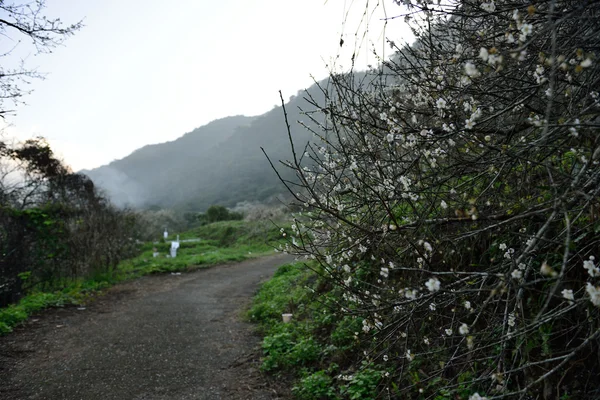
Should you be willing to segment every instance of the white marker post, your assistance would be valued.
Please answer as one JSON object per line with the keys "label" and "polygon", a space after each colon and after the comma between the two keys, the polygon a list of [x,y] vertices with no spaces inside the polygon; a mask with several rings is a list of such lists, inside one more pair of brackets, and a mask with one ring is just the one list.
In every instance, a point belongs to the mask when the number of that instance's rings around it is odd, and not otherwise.
{"label": "white marker post", "polygon": [[179,247],[179,234],[176,241],[172,241],[171,244],[170,254],[172,258],[175,258],[177,254],[177,250]]}

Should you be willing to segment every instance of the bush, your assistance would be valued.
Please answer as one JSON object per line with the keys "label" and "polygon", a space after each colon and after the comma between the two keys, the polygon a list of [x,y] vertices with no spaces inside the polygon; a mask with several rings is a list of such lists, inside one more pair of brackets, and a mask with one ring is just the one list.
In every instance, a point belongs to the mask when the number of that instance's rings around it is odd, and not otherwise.
{"label": "bush", "polygon": [[202,224],[207,224],[221,221],[242,220],[244,216],[238,212],[231,211],[225,207],[220,205],[211,205],[205,213],[198,214],[198,221]]}
{"label": "bush", "polygon": [[[595,43],[600,39],[600,3],[591,1],[543,0],[532,3],[409,0],[400,2],[417,41],[408,47],[387,42],[397,52],[378,67],[365,73],[335,74],[321,87],[325,101],[305,113],[318,128],[315,141],[282,165],[291,169],[300,182],[290,192],[298,209],[286,250],[313,260],[325,274],[329,291],[337,300],[338,321],[345,316],[361,317],[360,342],[367,349],[354,364],[366,363],[362,374],[355,373],[349,383],[338,377],[335,381],[349,398],[365,398],[389,390],[398,398],[428,398],[442,393],[449,398],[480,398],[485,395],[506,398],[545,397],[599,398],[600,363],[595,355],[600,351],[600,217],[600,150],[596,126],[600,120],[599,57]],[[383,360],[382,349],[394,357],[394,367],[385,381],[378,375],[390,361]]]}
{"label": "bush", "polygon": [[321,370],[307,375],[301,379],[298,385],[293,388],[293,393],[298,399],[309,400],[318,400],[335,399],[336,397],[332,379],[325,373],[327,372]]}
{"label": "bush", "polygon": [[346,395],[348,399],[355,400],[373,400],[377,398],[377,388],[379,383],[384,375],[384,372],[367,367],[362,369],[353,375],[344,378],[349,381],[349,384],[343,388],[342,392]]}
{"label": "bush", "polygon": [[262,346],[265,356],[266,356],[264,360],[261,368],[266,371],[269,371],[286,367],[290,365],[288,356],[293,348],[293,335],[288,332],[283,332],[267,336],[264,338]]}
{"label": "bush", "polygon": [[16,169],[11,173],[19,174],[23,178],[17,182],[0,182],[0,307],[17,301],[27,293],[36,290],[57,290],[75,280],[113,272],[120,260],[134,254],[138,250],[135,242],[137,215],[129,210],[118,210],[96,191],[93,183],[86,176],[73,173],[54,156],[49,146],[42,139],[35,139],[14,147],[0,146],[0,166],[7,163]]}

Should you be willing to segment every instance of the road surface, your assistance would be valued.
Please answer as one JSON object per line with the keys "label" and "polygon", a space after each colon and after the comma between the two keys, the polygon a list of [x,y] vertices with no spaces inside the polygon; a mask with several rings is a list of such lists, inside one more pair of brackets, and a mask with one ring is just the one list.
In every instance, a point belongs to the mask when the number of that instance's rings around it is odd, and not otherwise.
{"label": "road surface", "polygon": [[286,391],[259,373],[260,339],[253,331],[254,327],[242,320],[242,313],[261,282],[271,276],[278,266],[291,260],[290,256],[280,255],[176,275],[148,276],[113,287],[106,294],[83,309],[72,307],[48,311],[34,318],[8,335],[0,338],[0,399],[162,400],[205,399],[238,399],[269,400],[286,398]]}

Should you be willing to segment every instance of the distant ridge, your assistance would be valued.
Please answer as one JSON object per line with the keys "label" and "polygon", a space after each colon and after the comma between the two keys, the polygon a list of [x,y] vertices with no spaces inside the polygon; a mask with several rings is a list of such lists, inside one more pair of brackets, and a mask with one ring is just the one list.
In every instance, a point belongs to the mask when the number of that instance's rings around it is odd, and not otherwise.
{"label": "distant ridge", "polygon": [[[276,107],[263,115],[252,117],[238,115],[215,120],[188,133],[173,141],[145,146],[136,150],[126,157],[95,169],[80,171],[90,177],[111,199],[116,205],[140,208],[173,208],[183,210],[201,211],[213,204],[232,206],[241,201],[262,201],[285,191],[259,147],[264,147],[273,161],[292,158],[282,108]],[[300,118],[299,106],[306,108],[306,103],[300,96],[292,96],[286,107],[292,128],[292,136],[302,147],[312,135],[294,122]]]}

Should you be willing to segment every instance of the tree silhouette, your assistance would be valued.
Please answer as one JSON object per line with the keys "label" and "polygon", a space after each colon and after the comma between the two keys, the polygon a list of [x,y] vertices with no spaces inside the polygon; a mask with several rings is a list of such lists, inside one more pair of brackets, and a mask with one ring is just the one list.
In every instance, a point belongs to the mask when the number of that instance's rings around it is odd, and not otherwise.
{"label": "tree silhouette", "polygon": [[31,91],[24,88],[34,78],[44,78],[42,74],[33,69],[28,68],[24,60],[17,53],[24,50],[33,54],[50,53],[55,48],[63,43],[66,38],[72,35],[83,26],[81,21],[73,24],[65,24],[58,18],[49,18],[45,13],[46,4],[45,0],[38,0],[21,3],[14,3],[0,0],[0,36],[5,48],[0,56],[2,61],[0,65],[0,117],[12,112],[8,108],[7,102],[15,104],[23,101],[22,97]]}

